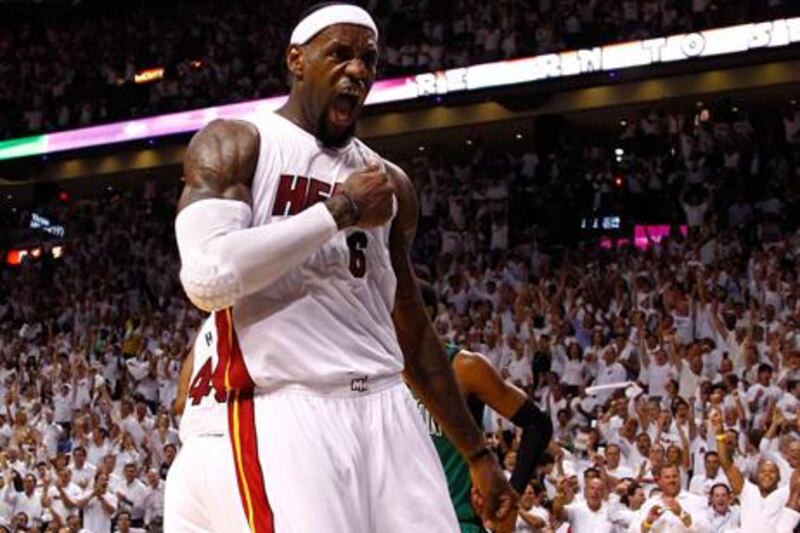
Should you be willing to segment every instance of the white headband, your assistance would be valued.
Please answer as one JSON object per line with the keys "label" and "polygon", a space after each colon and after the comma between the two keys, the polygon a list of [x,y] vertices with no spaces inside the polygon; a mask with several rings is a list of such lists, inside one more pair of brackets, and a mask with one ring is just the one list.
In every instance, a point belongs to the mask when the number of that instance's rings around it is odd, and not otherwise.
{"label": "white headband", "polygon": [[367,11],[357,6],[345,4],[335,4],[316,10],[300,21],[291,34],[290,44],[303,45],[324,29],[334,24],[350,24],[362,26],[372,30],[378,39],[378,30],[372,18]]}

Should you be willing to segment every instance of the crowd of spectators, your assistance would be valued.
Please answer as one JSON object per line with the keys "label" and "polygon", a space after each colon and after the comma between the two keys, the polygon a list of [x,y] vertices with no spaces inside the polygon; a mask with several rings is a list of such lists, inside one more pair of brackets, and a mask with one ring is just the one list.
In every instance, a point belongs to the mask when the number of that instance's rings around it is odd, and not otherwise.
{"label": "crowd of spectators", "polygon": [[[772,112],[754,105],[721,101],[647,110],[624,121],[616,138],[603,142],[564,130],[546,150],[524,137],[515,148],[474,142],[460,150],[427,149],[395,157],[414,177],[420,197],[421,221],[415,251],[420,276],[433,281],[443,303],[435,325],[442,339],[485,354],[505,378],[524,389],[552,418],[556,434],[537,475],[522,497],[517,531],[664,531],[688,531],[687,520],[701,532],[776,525],[787,504],[796,508],[800,481],[790,482],[800,463],[800,308],[797,278],[800,261],[800,225],[791,213],[800,184],[800,114]],[[0,525],[12,531],[87,531],[98,533],[135,527],[160,531],[165,476],[180,444],[171,407],[175,398],[177,369],[203,316],[186,301],[177,279],[178,258],[171,232],[178,181],[162,190],[151,183],[129,192],[39,206],[39,212],[66,224],[65,253],[60,259],[40,259],[0,270]],[[648,242],[646,249],[629,246],[601,248],[596,241],[567,245],[559,239],[565,211],[617,209],[635,218],[649,202],[662,221],[688,225],[688,232]],[[511,471],[518,442],[510,425],[489,411],[484,422],[493,447]]]}
{"label": "crowd of spectators", "polygon": [[[285,0],[270,1],[242,0],[227,2],[173,0],[154,4],[143,1],[121,4],[88,1],[71,8],[0,6],[0,128],[0,139],[91,125],[111,121],[260,98],[287,91],[283,54],[291,26],[308,3]],[[370,0],[360,2],[374,14],[381,31],[381,77],[396,76],[625,40],[797,14],[800,6],[787,0],[520,0],[485,2],[473,0],[424,1]],[[164,79],[144,84],[134,84],[136,72],[159,67],[164,67]]]}

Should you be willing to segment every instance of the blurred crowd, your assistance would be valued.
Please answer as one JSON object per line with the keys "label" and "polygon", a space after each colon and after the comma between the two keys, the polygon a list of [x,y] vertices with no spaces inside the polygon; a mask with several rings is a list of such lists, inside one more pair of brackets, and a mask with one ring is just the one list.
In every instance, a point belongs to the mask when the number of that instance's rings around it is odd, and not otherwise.
{"label": "blurred crowd", "polygon": [[[292,25],[309,2],[238,0],[230,2],[175,0],[155,3],[143,0],[119,5],[90,1],[68,8],[17,4],[0,6],[0,128],[0,139],[4,139],[156,114],[266,97],[287,91],[283,54]],[[395,76],[653,36],[798,14],[800,6],[788,0],[504,0],[496,3],[471,0],[430,1],[370,0],[360,2],[374,15],[381,31],[380,77]],[[164,67],[163,79],[143,84],[134,83],[137,72]]]}
{"label": "blurred crowd", "polygon": [[[714,532],[777,524],[797,504],[800,480],[790,481],[800,462],[800,290],[800,225],[793,213],[800,181],[800,115],[793,108],[769,110],[757,105],[722,101],[661,106],[626,118],[610,141],[576,135],[566,124],[544,144],[526,136],[500,148],[474,139],[460,150],[429,147],[411,154],[390,154],[415,178],[422,215],[414,254],[420,276],[433,281],[443,303],[434,326],[444,340],[485,354],[505,378],[525,390],[552,418],[556,434],[537,475],[522,497],[517,531],[689,531],[686,521]],[[34,260],[0,271],[0,523],[11,531],[91,531],[161,530],[164,478],[180,445],[173,411],[178,367],[203,316],[186,301],[177,279],[178,258],[171,229],[179,184],[160,188],[151,182],[131,190],[39,206],[41,214],[67,225],[63,258]],[[674,225],[671,237],[650,240],[643,246],[599,247],[597,240],[566,239],[573,221],[562,213],[595,209],[636,217],[649,215]],[[519,442],[512,425],[489,411],[484,422],[494,449],[510,472]]]}

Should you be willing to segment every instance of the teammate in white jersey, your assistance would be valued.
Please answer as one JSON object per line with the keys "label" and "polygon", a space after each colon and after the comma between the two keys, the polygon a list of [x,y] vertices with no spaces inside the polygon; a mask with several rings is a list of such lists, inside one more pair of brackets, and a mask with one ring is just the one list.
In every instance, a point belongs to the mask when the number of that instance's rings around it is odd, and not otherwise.
{"label": "teammate in white jersey", "polygon": [[212,370],[217,367],[219,338],[214,314],[202,324],[189,353],[182,364],[175,407],[176,414],[181,415],[179,431],[182,447],[168,473],[165,494],[164,530],[170,532],[247,531],[247,520],[240,505],[238,491],[233,490],[236,480],[233,457],[229,439],[226,392],[215,388],[212,378]]}
{"label": "teammate in white jersey", "polygon": [[251,121],[214,121],[196,135],[189,145],[184,162],[185,185],[175,225],[181,260],[181,281],[188,296],[199,308],[215,312],[220,335],[219,362],[213,372],[214,387],[230,391],[229,422],[241,500],[251,531],[301,532],[359,532],[458,531],[442,470],[400,373],[467,459],[475,486],[484,494],[486,519],[503,519],[517,500],[464,405],[447,359],[422,304],[409,256],[417,221],[417,198],[410,180],[401,169],[385,161],[353,137],[356,121],[376,75],[378,30],[368,12],[344,3],[315,8],[294,27],[286,57],[293,84],[287,103],[274,114],[264,114]]}

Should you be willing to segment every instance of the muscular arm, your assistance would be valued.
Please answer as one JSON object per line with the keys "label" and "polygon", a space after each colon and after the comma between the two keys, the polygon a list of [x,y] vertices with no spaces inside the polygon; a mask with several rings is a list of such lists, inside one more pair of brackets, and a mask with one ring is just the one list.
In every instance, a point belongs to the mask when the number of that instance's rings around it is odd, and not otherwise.
{"label": "muscular arm", "polygon": [[468,458],[484,449],[486,444],[468,410],[456,383],[452,369],[442,345],[425,310],[410,258],[410,251],[416,230],[418,211],[417,201],[413,186],[407,176],[398,167],[386,163],[393,181],[399,209],[392,225],[389,244],[392,265],[397,279],[397,291],[392,315],[399,343],[405,358],[404,378],[437,420],[462,455]]}
{"label": "muscular arm", "polygon": [[237,299],[257,291],[275,281],[318,249],[341,228],[354,222],[350,203],[341,195],[336,195],[293,216],[271,224],[252,227],[251,185],[259,157],[260,141],[257,129],[248,122],[216,120],[210,123],[191,140],[184,159],[184,176],[186,184],[178,205],[179,213],[175,224],[176,238],[182,262],[180,278],[187,295],[194,304],[206,311],[215,311],[232,305]]}
{"label": "muscular arm", "polygon": [[527,395],[517,387],[503,380],[491,364],[480,354],[465,351],[461,351],[454,360],[453,367],[458,385],[466,394],[475,396],[482,402],[523,429],[516,464],[510,480],[512,487],[519,492],[522,492],[534,473],[536,466],[552,437],[553,432],[552,423],[548,417],[529,401]]}

